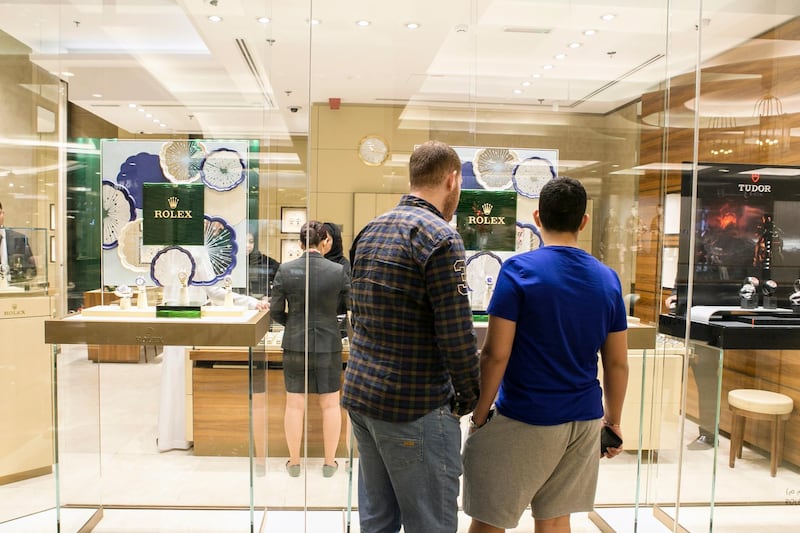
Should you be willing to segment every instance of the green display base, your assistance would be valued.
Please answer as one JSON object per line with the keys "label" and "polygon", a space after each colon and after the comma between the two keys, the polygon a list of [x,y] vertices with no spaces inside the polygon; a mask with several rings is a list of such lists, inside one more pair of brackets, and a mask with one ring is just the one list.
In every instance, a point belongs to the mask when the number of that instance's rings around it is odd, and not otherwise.
{"label": "green display base", "polygon": [[164,305],[156,306],[156,318],[201,318],[202,315],[201,306],[190,306]]}

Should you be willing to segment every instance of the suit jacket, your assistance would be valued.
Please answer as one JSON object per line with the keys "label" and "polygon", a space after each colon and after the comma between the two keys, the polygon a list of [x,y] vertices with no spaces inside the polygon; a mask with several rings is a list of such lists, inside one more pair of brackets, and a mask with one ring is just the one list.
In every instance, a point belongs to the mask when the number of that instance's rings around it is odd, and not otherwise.
{"label": "suit jacket", "polygon": [[13,282],[21,281],[35,277],[36,273],[36,266],[32,251],[29,244],[28,239],[23,233],[5,227],[5,238],[3,243],[6,247],[9,271],[9,277],[8,281]]}
{"label": "suit jacket", "polygon": [[325,259],[320,253],[307,252],[300,258],[281,264],[274,278],[270,302],[270,313],[274,321],[285,326],[282,343],[282,349],[292,351],[305,351],[306,315],[306,257],[309,264],[308,289],[308,352],[337,352],[342,350],[341,339],[337,317],[337,307],[340,297],[348,300],[350,288],[350,283],[342,265]]}

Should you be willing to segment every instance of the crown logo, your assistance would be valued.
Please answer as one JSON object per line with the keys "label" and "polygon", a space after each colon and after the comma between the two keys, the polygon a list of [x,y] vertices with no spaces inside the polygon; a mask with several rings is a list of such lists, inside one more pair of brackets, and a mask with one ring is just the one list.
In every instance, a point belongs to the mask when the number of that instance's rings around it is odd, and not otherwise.
{"label": "crown logo", "polygon": [[481,206],[481,210],[484,215],[490,215],[490,214],[493,209],[493,205],[490,203],[485,203]]}
{"label": "crown logo", "polygon": [[175,209],[177,206],[179,202],[179,198],[173,196],[167,199],[168,204],[171,209]]}

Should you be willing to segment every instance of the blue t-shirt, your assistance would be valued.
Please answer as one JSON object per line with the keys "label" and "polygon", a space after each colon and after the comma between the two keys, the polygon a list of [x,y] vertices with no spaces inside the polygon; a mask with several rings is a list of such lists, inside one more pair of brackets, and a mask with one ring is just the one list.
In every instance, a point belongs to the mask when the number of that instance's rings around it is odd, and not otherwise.
{"label": "blue t-shirt", "polygon": [[592,420],[603,416],[602,392],[598,378],[598,351],[610,332],[624,331],[627,327],[626,312],[619,279],[615,272],[581,249],[562,246],[547,246],[507,259],[502,265],[488,310],[488,314],[516,322],[516,331],[511,354],[500,388],[496,404],[498,411],[505,416],[534,425],[555,425],[578,420]]}

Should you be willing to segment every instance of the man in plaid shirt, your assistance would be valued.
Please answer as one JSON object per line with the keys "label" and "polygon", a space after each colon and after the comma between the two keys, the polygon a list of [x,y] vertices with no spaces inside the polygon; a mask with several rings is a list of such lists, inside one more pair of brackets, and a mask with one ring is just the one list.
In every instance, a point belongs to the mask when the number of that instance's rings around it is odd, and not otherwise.
{"label": "man in plaid shirt", "polygon": [[461,185],[461,162],[454,150],[443,142],[429,141],[418,147],[410,157],[410,191],[393,210],[372,220],[357,237],[351,250],[353,335],[344,382],[342,404],[349,412],[359,451],[359,510],[361,533],[398,532],[402,524],[406,533],[454,533],[457,529],[457,498],[459,491],[461,433],[458,417],[471,412],[477,400],[479,371],[476,341],[467,293],[464,245],[460,236],[448,223],[457,208]]}

